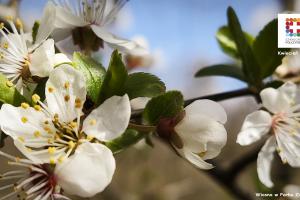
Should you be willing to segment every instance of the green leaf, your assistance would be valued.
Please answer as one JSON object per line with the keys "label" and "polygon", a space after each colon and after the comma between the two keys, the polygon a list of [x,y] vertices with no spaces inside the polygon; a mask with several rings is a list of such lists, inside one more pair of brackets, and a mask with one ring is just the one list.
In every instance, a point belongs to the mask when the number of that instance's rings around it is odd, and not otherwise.
{"label": "green leaf", "polygon": [[125,84],[125,94],[126,92],[129,96],[131,100],[132,99],[139,97],[154,97],[159,95],[165,93],[166,89],[165,84],[157,77],[153,75],[148,73],[138,72],[139,73],[134,73],[129,75],[127,80]]}
{"label": "green leaf", "polygon": [[[228,26],[222,26],[218,31],[216,35],[217,40],[223,52],[232,57],[238,59],[240,59],[240,57],[236,44]],[[244,35],[247,41],[251,46],[254,40],[253,36],[245,32],[244,31]]]}
{"label": "green leaf", "polygon": [[178,91],[169,91],[169,92],[153,98],[149,101],[144,110],[143,115],[143,119],[145,124],[152,125],[157,125],[157,124],[161,118],[174,117],[178,114],[183,111],[184,102],[183,95]]}
{"label": "green leaf", "polygon": [[221,65],[216,65],[205,67],[201,69],[197,72],[195,76],[197,77],[212,76],[224,76],[233,78],[238,79],[242,81],[246,81],[246,79],[240,67],[235,66],[220,64]]}
{"label": "green leaf", "polygon": [[83,73],[86,79],[87,90],[87,94],[95,104],[98,101],[100,93],[101,87],[104,81],[105,73],[106,73],[104,68],[102,65],[91,58],[76,52],[75,54],[74,52],[73,58],[74,66]]}
{"label": "green leaf", "polygon": [[40,25],[41,24],[37,21],[35,21],[33,26],[32,29],[32,43],[35,44],[37,35]]}
{"label": "green leaf", "polygon": [[283,85],[284,83],[284,82],[277,80],[273,80],[275,81],[267,82],[269,83],[265,84],[265,88],[271,87],[276,89]]}
{"label": "green leaf", "polygon": [[20,94],[15,87],[11,85],[11,84],[6,77],[2,74],[0,74],[0,102],[10,104],[16,106],[21,106],[19,105],[23,102],[28,102],[25,98],[25,97]]}
{"label": "green leaf", "polygon": [[247,41],[243,33],[241,26],[237,17],[234,10],[230,7],[229,7],[227,11],[228,22],[229,28],[231,32],[235,42],[237,46],[238,51],[241,57],[242,62],[243,70],[244,73],[247,78],[249,84],[257,87],[261,87],[262,83],[262,78],[260,72],[260,67],[256,60],[256,59],[252,51],[252,49],[250,45]]}
{"label": "green leaf", "polygon": [[118,153],[127,148],[135,144],[145,137],[145,135],[133,129],[127,129],[124,134],[117,138],[104,144],[114,153]]}
{"label": "green leaf", "polygon": [[122,60],[122,58],[121,53],[120,55],[116,49],[112,54],[109,66],[102,85],[98,101],[99,105],[107,99],[115,95],[121,95],[125,94],[124,91],[124,86],[127,79],[128,75],[126,68]]}
{"label": "green leaf", "polygon": [[267,24],[263,29],[258,35],[255,40],[253,46],[253,51],[255,55],[256,60],[257,60],[261,67],[261,69],[260,70],[263,78],[270,76],[281,63],[281,61],[284,56],[285,55],[278,55],[278,26],[277,28],[278,21],[279,20],[275,19],[274,20]]}

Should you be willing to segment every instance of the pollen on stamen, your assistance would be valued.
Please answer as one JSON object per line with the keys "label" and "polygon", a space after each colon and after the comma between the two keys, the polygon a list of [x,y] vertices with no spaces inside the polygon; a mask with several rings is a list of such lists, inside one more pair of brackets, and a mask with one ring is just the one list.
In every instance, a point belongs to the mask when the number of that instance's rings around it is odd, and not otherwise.
{"label": "pollen on stamen", "polygon": [[34,134],[35,137],[37,138],[41,136],[41,132],[39,131],[35,131]]}
{"label": "pollen on stamen", "polygon": [[28,122],[28,118],[26,117],[22,117],[21,120],[23,123],[27,123]]}
{"label": "pollen on stamen", "polygon": [[50,158],[50,164],[54,165],[55,163],[56,165],[56,160],[54,158]]}
{"label": "pollen on stamen", "polygon": [[18,18],[16,20],[16,26],[20,29],[24,28],[23,27],[23,24],[21,20]]}
{"label": "pollen on stamen", "polygon": [[279,153],[283,152],[282,151],[282,149],[278,147],[277,146],[276,151]]}
{"label": "pollen on stamen", "polygon": [[75,143],[73,141],[69,141],[68,144],[70,149],[73,149],[75,147]]}
{"label": "pollen on stamen", "polygon": [[36,103],[39,101],[40,101],[40,96],[36,94],[35,93],[32,97],[33,102]]}
{"label": "pollen on stamen", "polygon": [[5,26],[3,22],[1,22],[0,25],[0,29],[3,29]]}
{"label": "pollen on stamen", "polygon": [[18,140],[23,143],[25,142],[25,138],[20,136],[19,138],[18,136]]}
{"label": "pollen on stamen", "polygon": [[81,108],[82,106],[82,101],[78,98],[76,98],[75,101],[75,107],[77,108]]}
{"label": "pollen on stamen", "polygon": [[206,154],[208,152],[204,151],[199,153],[198,152],[198,157],[199,155],[202,159]]}
{"label": "pollen on stamen", "polygon": [[96,125],[96,119],[93,119],[89,121],[89,125],[93,126]]}
{"label": "pollen on stamen", "polygon": [[54,88],[52,87],[48,87],[48,91],[49,93],[53,93],[54,92]]}
{"label": "pollen on stamen", "polygon": [[3,45],[4,50],[5,49],[8,49],[9,47],[9,45],[6,41]]}
{"label": "pollen on stamen", "polygon": [[58,159],[58,162],[61,163],[63,162],[65,158],[62,156],[61,155]]}
{"label": "pollen on stamen", "polygon": [[86,139],[89,141],[92,141],[94,138],[94,136],[88,135]]}
{"label": "pollen on stamen", "polygon": [[70,83],[69,82],[65,82],[64,87],[66,89],[68,89],[70,87]]}
{"label": "pollen on stamen", "polygon": [[13,21],[14,18],[11,16],[7,16],[4,18],[8,21]]}
{"label": "pollen on stamen", "polygon": [[77,123],[75,122],[71,122],[70,125],[72,128],[76,128],[77,127]]}
{"label": "pollen on stamen", "polygon": [[67,94],[64,98],[65,102],[68,102],[70,100],[70,96],[68,95]]}
{"label": "pollen on stamen", "polygon": [[36,111],[41,111],[42,110],[41,106],[37,105],[35,105],[34,108]]}
{"label": "pollen on stamen", "polygon": [[56,148],[54,147],[49,147],[48,149],[48,153],[52,155],[55,154],[56,150]]}
{"label": "pollen on stamen", "polygon": [[21,105],[21,106],[23,109],[27,109],[31,106],[27,103],[23,102]]}

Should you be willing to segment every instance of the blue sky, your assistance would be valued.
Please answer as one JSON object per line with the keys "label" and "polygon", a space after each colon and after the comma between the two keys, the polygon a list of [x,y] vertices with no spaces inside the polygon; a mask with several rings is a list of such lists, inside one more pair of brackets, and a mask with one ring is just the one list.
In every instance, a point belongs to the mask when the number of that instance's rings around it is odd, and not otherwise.
{"label": "blue sky", "polygon": [[[279,1],[275,0],[214,0],[143,0],[131,0],[123,10],[127,15],[130,22],[127,23],[127,27],[118,30],[120,36],[129,38],[136,35],[143,35],[148,39],[151,49],[160,49],[163,53],[165,61],[163,65],[150,71],[160,76],[166,82],[169,89],[182,89],[187,96],[196,96],[203,93],[208,93],[212,91],[206,88],[213,88],[213,91],[236,88],[243,86],[240,82],[232,80],[228,78],[218,78],[210,84],[217,85],[217,87],[213,87],[201,88],[200,85],[209,82],[208,79],[200,80],[194,80],[193,75],[196,71],[202,65],[216,64],[222,62],[228,62],[231,60],[221,52],[215,39],[215,34],[218,28],[226,23],[226,10],[228,6],[232,6],[236,11],[245,30],[255,35],[263,25],[276,16],[280,9]],[[25,19],[31,20],[41,15],[46,0],[23,0],[21,12]]]}

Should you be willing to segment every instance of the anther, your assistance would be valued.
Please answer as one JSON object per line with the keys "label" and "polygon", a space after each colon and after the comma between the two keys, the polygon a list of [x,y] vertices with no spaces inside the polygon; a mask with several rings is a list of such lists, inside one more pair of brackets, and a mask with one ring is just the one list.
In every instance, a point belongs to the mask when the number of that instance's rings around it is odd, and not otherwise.
{"label": "anther", "polygon": [[27,109],[31,106],[29,104],[24,102],[24,103],[21,104],[21,106],[23,109]]}
{"label": "anther", "polygon": [[36,103],[39,101],[40,101],[40,96],[36,94],[35,93],[32,97],[33,102]]}

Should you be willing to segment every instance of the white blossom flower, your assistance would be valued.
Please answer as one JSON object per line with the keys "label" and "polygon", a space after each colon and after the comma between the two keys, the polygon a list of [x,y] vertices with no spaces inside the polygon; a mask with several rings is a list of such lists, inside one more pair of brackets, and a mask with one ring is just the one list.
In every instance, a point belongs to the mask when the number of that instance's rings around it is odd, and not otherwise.
{"label": "white blossom flower", "polygon": [[58,178],[57,180],[59,184],[64,190],[67,194],[76,195],[82,197],[93,197],[98,193],[103,191],[111,181],[115,170],[115,161],[112,152],[105,146],[101,144],[97,144],[88,142],[85,142],[79,146],[75,152],[75,154],[68,158],[62,163],[57,165],[55,172]]}
{"label": "white blossom flower", "polygon": [[269,133],[269,137],[265,144],[258,155],[257,166],[258,175],[261,182],[268,187],[272,187],[273,183],[270,178],[271,168],[271,162],[273,159],[275,150],[277,150],[279,155],[284,163],[287,163],[293,167],[300,167],[300,140],[299,131],[300,125],[299,121],[300,113],[300,105],[297,101],[297,96],[299,92],[295,84],[288,82],[284,84],[284,85],[277,89],[269,88],[263,90],[260,94],[263,106],[267,111],[262,110],[253,112],[247,116],[244,122],[240,133],[238,134],[237,141],[240,145],[248,145],[257,141]]}
{"label": "white blossom flower", "polygon": [[284,81],[289,80],[289,81],[298,82],[300,81],[300,76],[299,78],[300,72],[300,50],[298,49],[295,51],[291,52],[291,54],[286,56],[282,59],[282,63],[281,65],[277,67],[276,71],[275,71],[277,76],[279,79],[283,79]]}
{"label": "white blossom flower", "polygon": [[[3,23],[0,24],[0,33],[3,37],[2,42],[0,49],[0,73],[4,74],[9,80],[9,85],[15,84],[17,89],[23,94],[25,90],[29,90],[30,86],[34,85],[35,81],[34,77],[47,77],[53,68],[60,63],[70,61],[62,54],[55,54],[54,41],[51,39],[45,40],[41,34],[35,44],[32,44],[32,39],[29,39],[30,35],[23,33],[23,25],[19,19],[16,20],[16,27],[12,18],[8,17],[7,20],[11,28],[12,32],[11,32],[5,27]],[[48,35],[44,33],[46,38]],[[17,29],[18,26],[19,32]]]}
{"label": "white blossom flower", "polygon": [[8,194],[2,196],[0,199],[3,200],[7,199],[11,199],[46,200],[71,200],[62,194],[61,187],[57,183],[58,176],[50,165],[44,164],[42,165],[36,164],[29,160],[16,157],[10,155],[0,151],[0,155],[8,159],[9,160],[8,164],[11,167],[16,167],[15,170],[8,171],[0,175],[0,191]]}
{"label": "white blossom flower", "polygon": [[[213,168],[213,165],[204,161],[206,160],[214,158],[220,154],[222,148],[226,145],[227,139],[227,134],[226,129],[223,127],[227,120],[227,116],[225,111],[221,105],[213,101],[207,100],[199,100],[194,102],[185,108],[185,114],[177,119],[172,119],[172,121],[165,121],[166,123],[162,122],[161,126],[165,126],[170,125],[175,127],[171,132],[171,141],[174,147],[178,152],[180,154],[190,162],[196,166],[202,169],[209,169]],[[157,130],[160,131],[160,126]],[[161,127],[163,129],[165,127]]]}
{"label": "white blossom flower", "polygon": [[[41,102],[38,95],[33,95],[33,100],[39,104],[32,107],[25,103],[18,107],[14,107],[8,104],[4,104],[1,109],[0,115],[1,127],[6,134],[12,137],[17,148],[29,159],[38,164],[46,163],[55,164],[59,166],[57,173],[61,175],[58,181],[67,192],[84,197],[90,197],[101,191],[110,183],[115,167],[115,162],[111,151],[100,142],[110,141],[124,133],[128,125],[130,117],[130,103],[127,94],[121,97],[117,96],[111,97],[94,110],[82,121],[82,110],[86,97],[86,89],[84,76],[79,72],[68,65],[64,64],[54,69],[51,73],[48,81],[46,85],[46,94],[47,106]],[[86,164],[83,165],[77,164],[81,162]],[[100,144],[90,144],[96,142]]]}
{"label": "white blossom flower", "polygon": [[[95,1],[91,0],[79,0],[71,1],[67,0],[63,1],[55,0],[50,0],[47,6],[49,9],[54,10],[55,14],[54,31],[52,35],[58,41],[67,40],[69,41],[72,36],[74,29],[79,28],[88,28],[84,30],[88,30],[91,29],[95,35],[101,39],[111,47],[115,49],[118,49],[124,52],[139,52],[141,53],[145,51],[143,48],[136,43],[125,39],[120,38],[114,35],[107,30],[107,26],[111,24],[120,10],[125,5],[128,0],[116,0],[113,4],[113,1],[109,0],[99,0]],[[53,13],[44,13],[44,19],[48,19],[49,17],[53,17]]]}

